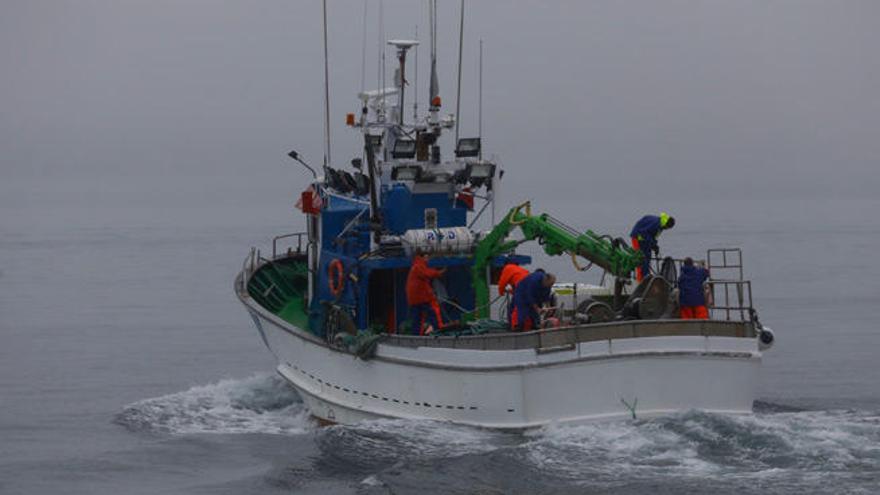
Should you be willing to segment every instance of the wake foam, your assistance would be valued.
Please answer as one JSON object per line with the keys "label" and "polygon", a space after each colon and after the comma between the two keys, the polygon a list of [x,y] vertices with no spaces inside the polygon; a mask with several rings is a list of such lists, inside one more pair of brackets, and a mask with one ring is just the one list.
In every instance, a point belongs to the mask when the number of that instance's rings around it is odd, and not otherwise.
{"label": "wake foam", "polygon": [[349,469],[361,469],[370,472],[375,469],[399,469],[401,461],[429,461],[446,460],[467,455],[488,453],[517,440],[517,436],[498,432],[428,420],[407,420],[383,419],[363,422],[353,425],[339,425],[322,429],[315,438],[326,459],[336,465],[345,465]]}
{"label": "wake foam", "polygon": [[608,488],[624,483],[665,479],[693,480],[712,479],[738,486],[750,486],[755,483],[808,489],[849,487],[858,492],[865,479],[880,475],[880,414],[866,410],[806,411],[764,404],[755,415],[737,416],[704,413],[695,411],[646,420],[604,422],[577,426],[551,426],[523,434],[510,434],[431,421],[411,420],[380,420],[316,429],[297,393],[279,377],[266,374],[238,380],[226,380],[131,404],[118,414],[116,421],[130,429],[177,434],[210,433],[260,433],[294,435],[315,431],[313,438],[321,451],[320,464],[330,466],[345,466],[348,472],[363,472],[365,486],[382,481],[374,475],[405,469],[401,462],[446,461],[467,457],[482,458],[538,479]]}
{"label": "wake foam", "polygon": [[211,433],[245,433],[300,434],[309,430],[312,425],[303,403],[292,387],[275,375],[263,374],[243,379],[228,379],[204,386],[196,386],[184,391],[136,402],[125,407],[116,417],[116,422],[132,430],[142,430],[176,434]]}
{"label": "wake foam", "polygon": [[[646,420],[601,422],[577,426],[551,426],[518,435],[430,421],[396,420],[371,421],[349,426],[334,426],[320,431],[316,439],[326,454],[350,465],[371,466],[393,465],[400,459],[431,461],[474,455],[498,456],[547,476],[570,480],[613,481],[625,474],[628,479],[653,479],[659,476],[730,479],[757,479],[787,477],[802,479],[829,473],[880,473],[880,415],[867,411],[808,411],[765,413],[737,416],[691,411],[684,413]],[[775,410],[792,410],[779,405]]]}
{"label": "wake foam", "polygon": [[[576,426],[551,426],[522,434],[505,433],[429,421],[403,420],[380,420],[322,428],[313,436],[321,451],[318,464],[329,471],[360,475],[362,487],[391,486],[411,487],[407,484],[431,475],[434,466],[450,466],[451,471],[467,465],[477,472],[485,469],[494,482],[502,480],[544,487],[577,487],[577,491],[647,491],[651,486],[674,493],[686,486],[698,492],[705,491],[706,482],[731,489],[729,493],[782,492],[875,493],[872,482],[880,475],[880,415],[867,411],[808,411],[761,413],[744,417],[693,411],[659,418],[605,422]],[[463,474],[461,478],[449,483],[470,486],[483,478]],[[781,405],[767,410],[790,410]]]}
{"label": "wake foam", "polygon": [[802,481],[812,477],[845,472],[851,474],[880,471],[880,415],[863,411],[812,411],[744,416],[733,416],[691,412],[652,420],[606,423],[568,427],[550,427],[527,434],[530,440],[517,448],[523,462],[554,476],[568,479],[612,482],[625,473],[628,478],[645,479],[667,476],[731,479],[789,478]]}

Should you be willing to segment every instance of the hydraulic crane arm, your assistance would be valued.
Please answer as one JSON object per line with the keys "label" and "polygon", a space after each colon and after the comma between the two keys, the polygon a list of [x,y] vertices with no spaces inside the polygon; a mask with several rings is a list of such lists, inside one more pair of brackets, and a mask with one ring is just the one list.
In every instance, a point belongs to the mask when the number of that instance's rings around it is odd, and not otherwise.
{"label": "hydraulic crane arm", "polygon": [[[535,216],[531,214],[530,201],[512,209],[476,246],[472,275],[475,291],[475,317],[480,318],[487,318],[489,313],[489,291],[487,271],[490,260],[494,257],[508,252],[526,241],[537,240],[547,254],[553,256],[569,253],[576,268],[586,270],[577,263],[577,257],[583,258],[618,277],[627,277],[642,261],[642,254],[629,247],[625,242],[598,235],[588,229],[585,233],[580,233],[560,222],[547,214]],[[508,236],[517,227],[522,231],[523,240],[508,240]]]}

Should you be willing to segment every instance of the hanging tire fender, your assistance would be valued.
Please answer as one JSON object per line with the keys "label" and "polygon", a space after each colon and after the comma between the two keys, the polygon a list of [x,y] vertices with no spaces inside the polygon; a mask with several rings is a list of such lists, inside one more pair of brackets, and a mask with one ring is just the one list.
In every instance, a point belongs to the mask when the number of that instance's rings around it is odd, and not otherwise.
{"label": "hanging tire fender", "polygon": [[770,328],[764,327],[759,330],[758,337],[759,350],[764,351],[772,347],[775,342],[775,334]]}

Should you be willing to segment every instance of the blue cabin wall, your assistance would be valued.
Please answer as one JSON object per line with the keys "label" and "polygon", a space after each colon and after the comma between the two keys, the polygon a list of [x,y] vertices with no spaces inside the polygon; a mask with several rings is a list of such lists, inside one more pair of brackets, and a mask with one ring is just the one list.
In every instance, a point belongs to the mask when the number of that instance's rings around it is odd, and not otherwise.
{"label": "blue cabin wall", "polygon": [[[328,195],[328,204],[321,213],[322,249],[333,251],[350,256],[358,256],[369,251],[370,245],[368,222],[369,218],[369,206],[361,202]],[[339,237],[345,226],[361,213],[358,223],[341,237]]]}
{"label": "blue cabin wall", "polygon": [[[350,308],[353,314],[359,314],[361,310],[358,304],[362,290],[359,283],[355,283],[350,277],[351,273],[357,276],[359,268],[358,257],[370,251],[369,206],[360,201],[328,194],[324,196],[325,203],[319,216],[321,228],[320,251],[313,297],[309,309],[309,324],[312,332],[323,337],[324,333],[325,304],[330,303]],[[329,287],[329,263],[338,258],[344,266],[343,289],[338,296],[332,294]],[[344,235],[340,236],[345,227],[360,214],[360,219]]]}
{"label": "blue cabin wall", "polygon": [[389,188],[383,187],[382,194],[382,208],[385,227],[394,235],[401,235],[408,230],[425,228],[424,210],[432,208],[437,209],[437,226],[441,228],[461,226],[466,226],[467,218],[467,208],[452,199],[448,193],[423,193],[413,194],[406,185],[399,183],[393,185]]}
{"label": "blue cabin wall", "polygon": [[[413,258],[407,256],[391,257],[362,257],[370,251],[369,206],[362,201],[327,194],[320,215],[321,235],[314,296],[310,304],[310,328],[315,335],[324,336],[326,305],[333,304],[349,309],[359,330],[369,328],[371,323],[381,325],[388,331],[397,331],[410,318],[406,295],[406,281]],[[396,184],[390,188],[383,188],[383,219],[386,231],[399,236],[407,230],[424,228],[424,210],[431,207],[437,210],[438,228],[465,226],[467,218],[467,208],[453,201],[447,193],[428,193],[412,194],[404,184]],[[429,260],[429,266],[447,268],[446,274],[441,280],[453,305],[441,303],[445,322],[462,319],[462,311],[456,306],[473,311],[475,297],[471,273],[472,259],[470,255],[456,256],[435,257]],[[329,287],[329,263],[338,258],[344,266],[343,290],[337,295],[332,294]],[[386,314],[370,314],[370,279],[374,276],[386,277],[380,285],[383,289],[372,295]],[[499,267],[509,260],[527,265],[529,257],[513,256],[495,258],[491,265]],[[358,221],[340,238],[340,233],[359,215]],[[408,325],[403,332],[410,332]]]}
{"label": "blue cabin wall", "polygon": [[[350,274],[358,272],[358,262],[356,258],[344,255],[337,252],[326,250],[321,250],[318,266],[317,284],[314,289],[314,296],[310,304],[309,319],[309,326],[314,333],[320,336],[324,335],[325,304],[330,303],[349,308],[355,313],[359,312],[358,307],[358,302],[361,291],[359,285],[350,279]],[[329,277],[329,266],[331,262],[337,259],[341,261],[343,268],[343,276],[342,289],[338,295],[334,295],[330,290]]]}

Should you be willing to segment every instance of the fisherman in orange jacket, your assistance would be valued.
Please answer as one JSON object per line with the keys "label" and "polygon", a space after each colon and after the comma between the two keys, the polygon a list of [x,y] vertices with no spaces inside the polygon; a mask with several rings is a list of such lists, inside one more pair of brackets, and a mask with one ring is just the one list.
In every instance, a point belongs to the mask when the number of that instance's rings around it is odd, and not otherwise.
{"label": "fisherman in orange jacket", "polygon": [[410,308],[410,316],[412,324],[412,334],[425,335],[425,316],[431,320],[434,330],[441,330],[443,323],[439,305],[431,283],[435,279],[441,277],[447,269],[434,269],[427,266],[427,258],[421,253],[417,251],[413,258],[413,262],[407,277],[406,289],[407,301]]}
{"label": "fisherman in orange jacket", "polygon": [[[508,263],[503,268],[500,274],[498,282],[498,292],[500,297],[506,293],[513,294],[518,283],[524,278],[529,275],[529,271],[526,269],[513,263]],[[507,310],[510,325],[517,321],[516,316],[516,308],[512,303],[512,298]]]}

